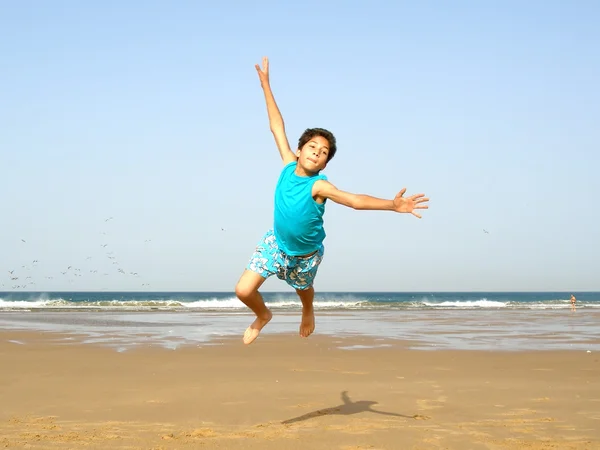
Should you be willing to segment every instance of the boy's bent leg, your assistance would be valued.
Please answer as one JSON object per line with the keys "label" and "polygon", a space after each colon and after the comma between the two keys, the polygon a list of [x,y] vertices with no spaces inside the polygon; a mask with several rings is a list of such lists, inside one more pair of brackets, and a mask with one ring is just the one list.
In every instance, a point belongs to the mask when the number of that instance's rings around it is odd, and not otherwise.
{"label": "boy's bent leg", "polygon": [[310,288],[301,290],[302,289],[295,289],[302,303],[302,317],[300,327],[300,337],[307,337],[313,333],[315,328],[315,321],[313,305],[314,295],[314,288],[311,286]]}
{"label": "boy's bent leg", "polygon": [[255,321],[247,328],[244,334],[243,339],[244,344],[251,344],[258,336],[263,327],[272,319],[272,313],[266,306],[261,295],[258,290],[266,279],[257,273],[246,269],[237,284],[235,290],[236,296],[255,313],[256,317]]}

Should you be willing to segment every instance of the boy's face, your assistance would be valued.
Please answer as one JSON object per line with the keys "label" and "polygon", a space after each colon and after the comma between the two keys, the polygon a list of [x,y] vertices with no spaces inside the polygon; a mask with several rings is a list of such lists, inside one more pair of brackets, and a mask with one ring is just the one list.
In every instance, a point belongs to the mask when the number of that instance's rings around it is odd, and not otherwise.
{"label": "boy's face", "polygon": [[329,151],[329,143],[323,136],[315,136],[308,141],[302,148],[297,150],[296,155],[298,158],[298,164],[306,171],[310,173],[317,173],[325,168],[327,163]]}

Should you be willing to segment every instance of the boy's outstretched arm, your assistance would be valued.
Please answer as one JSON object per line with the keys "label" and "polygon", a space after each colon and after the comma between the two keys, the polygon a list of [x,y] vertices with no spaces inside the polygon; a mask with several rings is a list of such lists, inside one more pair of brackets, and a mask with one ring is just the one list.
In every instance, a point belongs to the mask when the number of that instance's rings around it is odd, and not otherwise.
{"label": "boy's outstretched arm", "polygon": [[269,79],[269,63],[267,57],[263,57],[263,65],[262,69],[258,64],[255,65],[265,97],[267,108],[271,132],[273,133],[276,143],[284,164],[297,160],[296,155],[292,152],[287,139],[283,118],[280,112],[271,89]]}
{"label": "boy's outstretched arm", "polygon": [[319,180],[314,183],[312,193],[314,198],[329,199],[339,204],[358,210],[380,210],[393,211],[401,213],[410,213],[419,218],[422,216],[415,210],[428,209],[427,203],[430,198],[425,198],[424,194],[416,194],[409,197],[402,197],[407,190],[404,188],[391,200],[382,199],[367,195],[361,194],[355,194],[339,190],[332,184],[325,180]]}

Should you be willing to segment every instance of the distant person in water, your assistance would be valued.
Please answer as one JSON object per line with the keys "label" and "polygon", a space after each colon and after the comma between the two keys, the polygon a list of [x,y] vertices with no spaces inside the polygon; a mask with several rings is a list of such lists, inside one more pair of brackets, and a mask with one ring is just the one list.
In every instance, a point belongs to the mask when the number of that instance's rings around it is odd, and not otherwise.
{"label": "distant person in water", "polygon": [[576,310],[576,298],[572,293],[571,295],[570,301],[571,303],[571,310],[574,311]]}
{"label": "distant person in water", "polygon": [[[272,317],[271,311],[267,308],[259,291],[260,287],[268,277],[275,275],[296,290],[302,304],[302,315],[299,333],[301,337],[308,337],[315,329],[313,306],[314,292],[313,283],[324,254],[323,242],[326,235],[323,226],[323,214],[327,200],[358,210],[382,210],[411,214],[421,219],[417,210],[428,209],[428,199],[421,193],[404,198],[405,187],[392,199],[382,199],[366,195],[349,193],[338,189],[328,181],[326,176],[320,173],[333,158],[337,150],[335,136],[324,128],[309,128],[301,135],[296,150],[292,152],[286,135],[283,118],[274,99],[269,80],[269,62],[265,56],[262,67],[255,65],[264,94],[271,130],[284,165],[275,189],[273,227],[260,239],[252,256],[235,289],[236,296],[255,313],[256,319],[245,331],[243,338],[245,344],[252,343]],[[372,148],[363,148],[364,158],[376,158]],[[321,100],[314,98],[309,101],[317,109]]]}

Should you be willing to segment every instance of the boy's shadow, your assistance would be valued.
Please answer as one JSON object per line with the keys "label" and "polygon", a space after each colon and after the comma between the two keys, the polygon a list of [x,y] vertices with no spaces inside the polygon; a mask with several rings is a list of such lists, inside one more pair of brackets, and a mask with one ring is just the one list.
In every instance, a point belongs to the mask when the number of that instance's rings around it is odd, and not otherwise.
{"label": "boy's shadow", "polygon": [[358,401],[352,402],[347,393],[347,391],[343,391],[341,394],[343,404],[336,406],[311,412],[300,416],[283,421],[282,424],[290,424],[325,415],[350,415],[365,412],[370,412],[378,414],[405,418],[412,419],[417,419],[421,417],[417,415],[409,416],[390,412],[378,411],[370,408],[378,402],[373,401]]}

